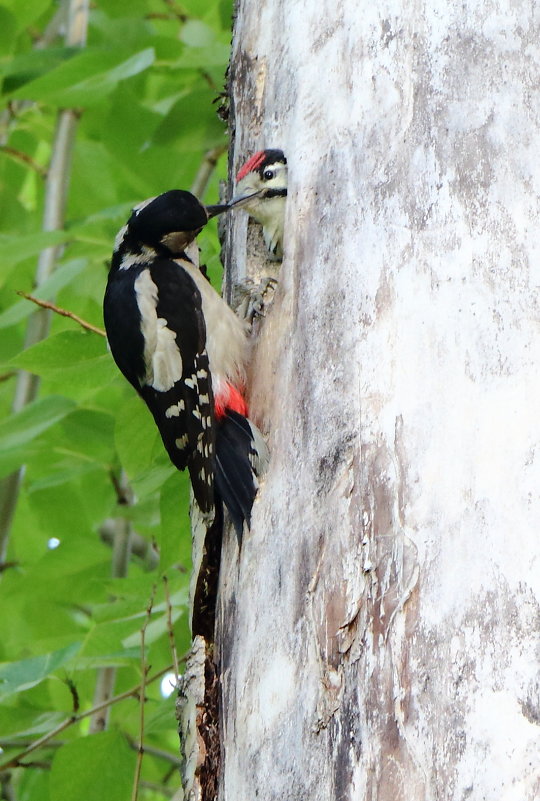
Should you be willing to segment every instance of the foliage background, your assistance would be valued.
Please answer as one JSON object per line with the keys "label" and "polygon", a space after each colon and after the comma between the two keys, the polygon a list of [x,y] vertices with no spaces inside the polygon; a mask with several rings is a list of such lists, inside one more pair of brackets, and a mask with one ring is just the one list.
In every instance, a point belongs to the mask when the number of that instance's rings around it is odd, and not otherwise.
{"label": "foliage background", "polygon": [[[113,239],[135,202],[174,187],[190,188],[208,150],[227,147],[226,128],[216,113],[230,51],[231,0],[102,0],[91,7],[87,46],[81,51],[65,47],[60,36],[43,45],[42,37],[60,5],[50,0],[4,0],[0,12],[0,67],[4,107],[0,123],[0,479],[26,464],[0,582],[0,761],[5,765],[27,746],[75,713],[92,709],[97,679],[104,668],[115,668],[115,695],[139,684],[144,670],[155,675],[172,664],[163,576],[167,575],[178,654],[188,649],[187,599],[189,578],[188,482],[170,466],[146,410],[115,369],[102,337],[81,329],[71,320],[54,315],[47,339],[25,350],[25,330],[35,307],[15,293],[33,291],[39,249],[56,241],[66,242],[53,275],[36,293],[102,327],[101,305]],[[107,732],[93,733],[87,716],[22,760],[31,766],[0,771],[2,798],[23,801],[69,801],[73,799],[120,801],[131,798],[140,725],[140,705],[136,694],[112,707]],[[170,798],[178,787],[174,695],[164,700],[157,680],[146,687],[145,744],[139,799]],[[44,185],[59,110],[67,106],[81,110],[70,174],[65,227],[60,234],[43,233]],[[112,578],[112,548],[102,535],[105,520],[113,530],[119,518],[127,518],[137,537],[126,578]],[[25,369],[40,376],[39,397],[18,414],[12,410],[17,369]],[[202,239],[203,255],[215,285],[219,283],[219,241],[211,228]],[[222,155],[208,185],[205,200],[215,203],[227,166]],[[118,487],[122,467],[137,498],[133,505],[119,504]],[[144,663],[140,635],[146,622]]]}

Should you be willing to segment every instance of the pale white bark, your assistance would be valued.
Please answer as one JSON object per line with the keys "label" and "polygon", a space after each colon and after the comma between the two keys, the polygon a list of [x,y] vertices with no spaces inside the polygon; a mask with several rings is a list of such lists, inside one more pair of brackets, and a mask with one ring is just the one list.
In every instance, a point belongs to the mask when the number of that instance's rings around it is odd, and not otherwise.
{"label": "pale white bark", "polygon": [[[274,801],[485,799],[532,801],[540,796],[538,651],[540,487],[539,365],[540,193],[540,12],[531,2],[361,3],[356,0],[241,0],[237,16],[232,70],[236,131],[234,167],[260,147],[282,147],[288,156],[290,181],[283,266],[273,308],[261,327],[253,372],[253,416],[270,434],[273,460],[239,559],[231,537],[223,554],[219,636],[222,679],[223,757],[220,799]],[[246,220],[240,214],[234,223],[232,258],[243,272]]]}

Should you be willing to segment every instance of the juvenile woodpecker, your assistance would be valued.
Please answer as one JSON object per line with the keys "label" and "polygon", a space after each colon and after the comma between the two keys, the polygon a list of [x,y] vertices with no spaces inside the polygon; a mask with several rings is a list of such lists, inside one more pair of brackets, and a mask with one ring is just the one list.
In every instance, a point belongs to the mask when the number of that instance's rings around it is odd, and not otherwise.
{"label": "juvenile woodpecker", "polygon": [[241,167],[236,178],[236,191],[228,206],[243,208],[256,220],[262,224],[265,244],[272,257],[280,260],[283,255],[283,239],[285,204],[287,195],[287,161],[282,150],[268,149],[256,153]]}
{"label": "juvenile woodpecker", "polygon": [[240,541],[245,520],[249,527],[252,504],[257,490],[257,459],[265,446],[260,434],[247,418],[247,407],[242,394],[247,343],[245,325],[221,298],[198,268],[198,248],[193,241],[212,215],[223,212],[227,207],[205,207],[188,191],[173,190],[140,203],[117,235],[104,300],[104,318],[108,341],[114,359],[121,372],[144,400],[153,416],[171,461],[180,470],[188,468],[196,502],[202,514],[213,520],[216,504],[226,503]]}

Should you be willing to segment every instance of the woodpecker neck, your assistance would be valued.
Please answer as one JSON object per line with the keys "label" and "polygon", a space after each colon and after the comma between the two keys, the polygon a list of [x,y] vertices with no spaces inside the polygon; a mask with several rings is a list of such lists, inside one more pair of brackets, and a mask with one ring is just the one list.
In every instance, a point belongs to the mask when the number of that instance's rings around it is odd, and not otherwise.
{"label": "woodpecker neck", "polygon": [[260,221],[263,227],[263,233],[265,244],[269,252],[278,258],[283,257],[282,246],[284,230],[284,208],[286,193],[287,190],[277,190],[271,190],[276,193],[271,197],[267,195],[264,201],[258,204],[257,215],[253,215]]}
{"label": "woodpecker neck", "polygon": [[[117,235],[111,263],[111,271],[124,270],[142,264],[146,264],[160,258],[172,259],[185,259],[193,261],[189,254],[195,252],[192,248],[193,244],[193,237],[187,233],[171,234],[170,238],[154,247],[144,244],[135,238],[130,230],[129,226],[124,226]],[[174,249],[168,246],[174,242]]]}

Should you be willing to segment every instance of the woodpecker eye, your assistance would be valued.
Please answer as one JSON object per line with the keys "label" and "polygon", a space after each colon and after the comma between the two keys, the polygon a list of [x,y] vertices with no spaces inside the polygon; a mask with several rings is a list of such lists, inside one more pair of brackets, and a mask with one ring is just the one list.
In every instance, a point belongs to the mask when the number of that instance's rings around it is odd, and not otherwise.
{"label": "woodpecker eye", "polygon": [[275,174],[273,170],[267,169],[269,170],[265,170],[263,174],[263,178],[266,180],[270,180],[275,177],[274,176]]}

